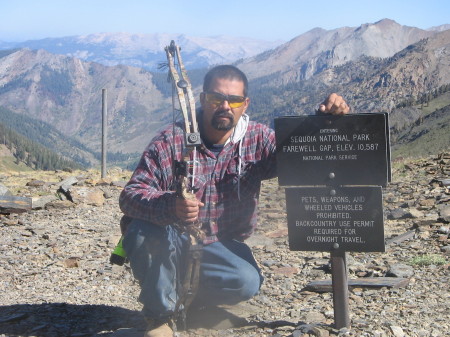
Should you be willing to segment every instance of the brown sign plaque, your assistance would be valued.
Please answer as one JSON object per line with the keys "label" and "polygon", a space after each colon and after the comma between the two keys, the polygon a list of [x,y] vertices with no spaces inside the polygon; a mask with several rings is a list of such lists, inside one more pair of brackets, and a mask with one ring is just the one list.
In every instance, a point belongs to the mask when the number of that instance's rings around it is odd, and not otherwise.
{"label": "brown sign plaque", "polygon": [[384,233],[381,187],[377,186],[360,187],[309,187],[287,188],[286,193],[289,244],[291,250],[308,251],[331,251],[337,249],[346,251],[369,252],[385,252]]}
{"label": "brown sign plaque", "polygon": [[390,163],[388,119],[386,114],[352,114],[341,116],[327,115],[282,117],[275,119],[275,127],[277,147],[277,156],[278,178],[280,186],[344,185],[370,185],[385,186],[390,178]]}

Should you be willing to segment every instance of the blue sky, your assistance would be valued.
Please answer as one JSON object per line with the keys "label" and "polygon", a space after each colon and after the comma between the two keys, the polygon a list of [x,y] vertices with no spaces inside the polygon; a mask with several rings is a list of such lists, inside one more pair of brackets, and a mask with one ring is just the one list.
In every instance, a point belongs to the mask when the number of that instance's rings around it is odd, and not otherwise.
{"label": "blue sky", "polygon": [[205,36],[224,35],[255,38],[267,40],[282,40],[287,41],[315,27],[331,29],[347,26],[355,27],[365,23],[372,23],[384,18],[390,18],[403,25],[418,27],[423,29],[443,24],[450,24],[450,0],[410,0],[334,1],[312,0],[308,1],[294,0],[230,0],[226,1],[206,0],[72,0],[0,0],[0,41],[20,41],[50,37],[60,37],[105,32],[149,33],[180,33],[193,36]]}

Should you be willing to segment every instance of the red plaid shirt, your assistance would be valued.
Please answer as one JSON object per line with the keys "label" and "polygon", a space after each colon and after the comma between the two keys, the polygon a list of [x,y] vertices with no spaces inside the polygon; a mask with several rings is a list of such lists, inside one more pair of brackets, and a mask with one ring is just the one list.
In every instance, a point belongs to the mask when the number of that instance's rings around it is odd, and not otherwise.
{"label": "red plaid shirt", "polygon": [[[207,235],[204,244],[211,243],[222,238],[244,240],[252,234],[257,222],[257,207],[261,181],[275,177],[276,173],[275,146],[275,132],[264,125],[254,122],[249,122],[245,135],[241,140],[241,160],[239,160],[239,142],[228,142],[217,157],[203,145],[197,151],[196,175],[194,181],[194,186],[197,190],[196,197],[206,205],[200,208],[199,219]],[[173,159],[181,160],[184,140],[182,129],[177,124],[174,135],[172,125],[167,128],[154,138],[145,150],[137,167],[128,183],[120,195],[120,207],[124,214],[130,217],[142,219],[158,225],[169,225],[178,222],[175,212],[175,200],[173,168]],[[241,173],[239,177],[238,168],[241,163]]]}

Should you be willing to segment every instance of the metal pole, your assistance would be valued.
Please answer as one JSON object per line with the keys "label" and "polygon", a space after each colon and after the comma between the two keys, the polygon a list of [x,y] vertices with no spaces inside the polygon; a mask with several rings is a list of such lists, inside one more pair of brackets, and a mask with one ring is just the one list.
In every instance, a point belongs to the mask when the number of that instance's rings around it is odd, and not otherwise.
{"label": "metal pole", "polygon": [[344,327],[350,328],[348,293],[348,286],[346,262],[346,252],[341,250],[331,250],[332,287],[333,289],[333,299],[334,311],[335,325],[338,330]]}
{"label": "metal pole", "polygon": [[106,166],[107,144],[107,91],[106,89],[102,89],[102,155],[101,174],[101,178],[105,178],[106,176]]}

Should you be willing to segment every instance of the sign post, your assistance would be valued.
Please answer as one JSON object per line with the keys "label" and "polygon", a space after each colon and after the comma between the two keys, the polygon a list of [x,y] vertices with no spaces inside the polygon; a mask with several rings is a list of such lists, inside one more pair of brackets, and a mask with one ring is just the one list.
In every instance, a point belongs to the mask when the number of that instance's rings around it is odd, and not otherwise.
{"label": "sign post", "polygon": [[288,223],[289,245],[291,250],[302,251],[329,251],[331,260],[333,297],[336,328],[350,327],[348,299],[348,285],[346,259],[346,251],[367,252],[384,252],[384,231],[381,186],[385,186],[390,179],[389,127],[387,114],[353,114],[341,116],[330,115],[283,117],[275,119],[275,127],[277,147],[277,163],[279,184],[286,187],[286,203]]}
{"label": "sign post", "polygon": [[106,177],[106,173],[107,151],[107,89],[102,89],[102,145],[101,154],[102,158],[101,165],[101,178],[105,178]]}
{"label": "sign post", "polygon": [[335,324],[336,328],[340,329],[344,327],[349,327],[350,325],[348,297],[348,283],[347,276],[346,255],[345,251],[339,250],[332,250],[331,253],[332,285],[333,293],[333,301]]}

